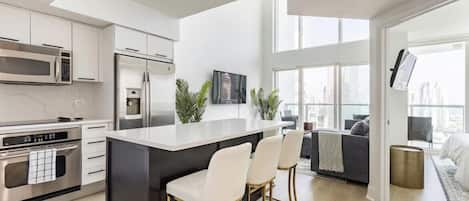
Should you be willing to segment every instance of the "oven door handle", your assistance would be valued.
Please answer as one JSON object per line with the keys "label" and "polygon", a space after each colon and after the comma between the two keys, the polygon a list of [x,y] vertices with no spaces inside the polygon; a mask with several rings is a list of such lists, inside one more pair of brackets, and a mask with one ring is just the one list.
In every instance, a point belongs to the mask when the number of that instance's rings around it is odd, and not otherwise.
{"label": "oven door handle", "polygon": [[[16,153],[7,153],[0,155],[0,160],[3,160],[13,158],[28,156],[31,151],[37,151],[35,150],[28,150],[24,151]],[[57,148],[56,150],[57,152],[61,151],[65,151],[77,149],[80,146],[76,145],[72,145],[74,146],[70,146],[62,148]]]}

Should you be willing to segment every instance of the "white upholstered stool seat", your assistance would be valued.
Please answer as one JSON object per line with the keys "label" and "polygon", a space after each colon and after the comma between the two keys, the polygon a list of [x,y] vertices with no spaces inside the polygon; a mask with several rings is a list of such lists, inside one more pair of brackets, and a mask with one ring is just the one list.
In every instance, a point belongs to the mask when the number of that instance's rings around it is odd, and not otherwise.
{"label": "white upholstered stool seat", "polygon": [[282,148],[278,165],[278,170],[288,170],[289,174],[288,183],[289,201],[298,201],[297,197],[296,188],[296,167],[300,157],[302,143],[303,141],[304,131],[289,131],[285,136],[282,146]]}
{"label": "white upholstered stool seat", "polygon": [[252,146],[249,142],[244,144],[227,148],[217,151],[211,158],[208,169],[197,172],[174,180],[170,182],[166,185],[167,200],[200,201],[234,201],[241,200],[244,194],[249,164],[249,158]]}
{"label": "white upholstered stool seat", "polygon": [[276,136],[270,137],[262,139],[257,146],[256,150],[253,157],[250,161],[250,167],[248,172],[247,183],[248,194],[247,197],[247,201],[250,201],[250,194],[262,188],[262,196],[264,201],[267,189],[269,192],[269,199],[272,200],[272,191],[273,181],[276,175],[282,146],[282,142],[283,136],[281,135]]}
{"label": "white upholstered stool seat", "polygon": [[205,185],[205,181],[208,170],[203,170],[198,172],[197,172],[174,180],[167,184],[166,188],[166,192],[172,195],[178,196],[176,197],[183,200],[185,200],[192,201],[192,200],[196,201],[201,201],[200,198],[203,188],[200,188]]}

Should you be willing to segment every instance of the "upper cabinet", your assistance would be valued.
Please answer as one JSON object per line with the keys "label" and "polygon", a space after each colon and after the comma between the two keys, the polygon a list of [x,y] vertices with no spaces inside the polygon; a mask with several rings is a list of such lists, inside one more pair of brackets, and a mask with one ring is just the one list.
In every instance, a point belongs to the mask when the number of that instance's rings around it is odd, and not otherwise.
{"label": "upper cabinet", "polygon": [[144,33],[125,28],[119,26],[115,26],[115,47],[116,49],[140,54],[147,54],[147,35]]}
{"label": "upper cabinet", "polygon": [[1,4],[0,5],[0,26],[1,24],[0,33],[0,40],[4,40],[29,44],[30,42],[30,16],[29,11],[22,9]]}
{"label": "upper cabinet", "polygon": [[172,60],[173,60],[173,42],[170,40],[151,35],[148,35],[148,55],[165,59]]}
{"label": "upper cabinet", "polygon": [[74,81],[94,82],[98,82],[102,81],[100,77],[101,72],[99,64],[99,44],[100,30],[94,27],[93,27],[78,23],[74,23],[72,28],[73,32],[72,36],[73,42],[73,70],[74,68],[73,77]]}
{"label": "upper cabinet", "polygon": [[118,26],[111,27],[111,29],[113,28],[115,40],[115,49],[130,55],[137,54],[136,56],[143,56],[151,59],[162,60],[168,62],[173,62],[173,47],[174,41],[170,40],[156,36]]}
{"label": "upper cabinet", "polygon": [[42,14],[33,12],[31,14],[31,44],[45,46],[62,48],[66,50],[72,50],[72,27],[71,22],[63,19],[52,16]]}

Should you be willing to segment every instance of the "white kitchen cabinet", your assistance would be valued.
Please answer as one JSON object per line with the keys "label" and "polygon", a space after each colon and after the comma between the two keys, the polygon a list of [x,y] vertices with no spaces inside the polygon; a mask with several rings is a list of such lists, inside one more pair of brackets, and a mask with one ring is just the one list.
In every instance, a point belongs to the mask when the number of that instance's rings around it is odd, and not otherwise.
{"label": "white kitchen cabinet", "polygon": [[0,40],[4,40],[8,41],[17,42],[28,44],[30,43],[30,15],[29,11],[19,8],[8,6],[0,3],[0,26],[1,24],[0,33]]}
{"label": "white kitchen cabinet", "polygon": [[82,125],[82,185],[86,185],[92,183],[105,180],[106,171],[106,133],[110,128],[108,124],[104,123],[102,124],[92,124]]}
{"label": "white kitchen cabinet", "polygon": [[82,24],[78,23],[74,23],[72,28],[73,32],[72,36],[73,48],[73,77],[74,81],[95,82],[100,82],[100,74],[101,72],[99,62],[99,44],[100,30],[97,28]]}
{"label": "white kitchen cabinet", "polygon": [[147,54],[147,35],[144,33],[125,28],[117,26],[115,26],[115,48],[122,51],[125,51],[133,53],[142,54]]}
{"label": "white kitchen cabinet", "polygon": [[148,35],[148,55],[160,58],[171,60],[173,60],[173,41],[159,37],[151,35]]}
{"label": "white kitchen cabinet", "polygon": [[42,14],[34,12],[31,12],[31,44],[36,45],[55,47],[62,48],[66,50],[72,50],[72,27],[71,22],[57,17]]}

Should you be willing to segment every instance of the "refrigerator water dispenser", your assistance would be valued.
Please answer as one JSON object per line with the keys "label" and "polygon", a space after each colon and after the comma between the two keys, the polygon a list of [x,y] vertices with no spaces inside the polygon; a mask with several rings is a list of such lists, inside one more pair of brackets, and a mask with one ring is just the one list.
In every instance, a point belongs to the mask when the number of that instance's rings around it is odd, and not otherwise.
{"label": "refrigerator water dispenser", "polygon": [[142,102],[141,93],[141,89],[126,89],[127,96],[126,101],[126,115],[131,116],[135,118],[136,117],[142,117],[141,108],[141,100]]}

